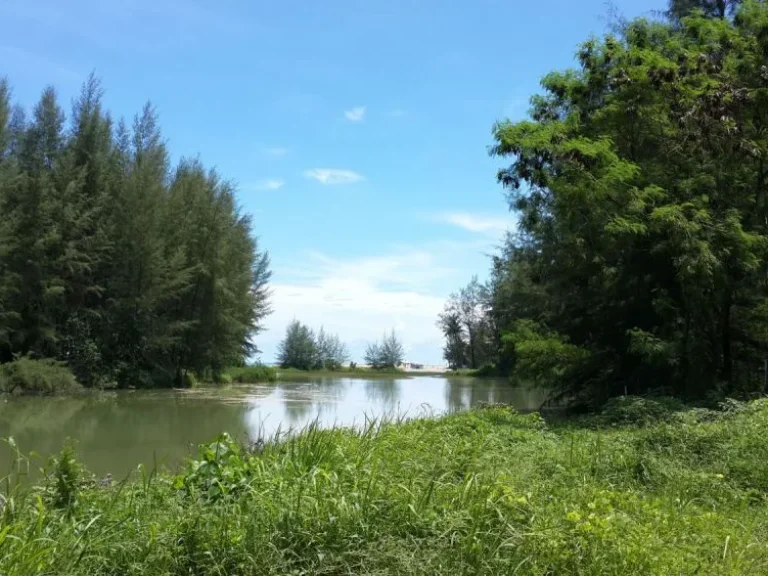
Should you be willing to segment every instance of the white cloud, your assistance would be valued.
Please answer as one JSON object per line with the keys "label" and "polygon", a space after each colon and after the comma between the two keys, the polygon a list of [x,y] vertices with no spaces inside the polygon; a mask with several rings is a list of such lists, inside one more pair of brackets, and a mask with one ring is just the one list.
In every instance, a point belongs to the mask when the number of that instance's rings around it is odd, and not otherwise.
{"label": "white cloud", "polygon": [[268,191],[281,189],[285,185],[285,181],[281,179],[266,179],[268,180],[263,180],[253,185],[251,188],[255,190],[263,191],[270,190]]}
{"label": "white cloud", "polygon": [[258,337],[258,345],[264,352],[263,359],[268,362],[273,360],[277,345],[284,335],[285,328],[294,318],[316,329],[323,325],[325,330],[339,335],[348,345],[353,361],[361,361],[366,343],[379,339],[385,333],[394,328],[402,340],[409,359],[432,364],[442,363],[442,337],[435,321],[445,302],[443,292],[448,293],[471,275],[469,271],[458,272],[452,266],[457,250],[436,244],[418,248],[402,247],[383,254],[354,258],[335,258],[315,251],[299,259],[293,259],[287,268],[276,263],[272,297],[273,313],[266,320],[267,331]]}
{"label": "white cloud", "polygon": [[363,120],[366,112],[366,106],[358,106],[344,112],[345,117],[352,122],[359,122]]}
{"label": "white cloud", "polygon": [[395,108],[390,112],[390,116],[395,117],[402,117],[407,115],[407,111],[401,108]]}
{"label": "white cloud", "polygon": [[307,170],[304,177],[315,180],[325,185],[347,184],[359,182],[364,179],[362,175],[350,170],[322,168]]}
{"label": "white cloud", "polygon": [[277,158],[285,156],[288,152],[287,148],[280,146],[267,146],[263,148],[263,152],[265,155]]}
{"label": "white cloud", "polygon": [[513,223],[510,218],[506,218],[495,216],[476,214],[465,212],[445,212],[436,216],[436,220],[456,226],[468,231],[478,233],[498,234],[506,231],[511,228]]}

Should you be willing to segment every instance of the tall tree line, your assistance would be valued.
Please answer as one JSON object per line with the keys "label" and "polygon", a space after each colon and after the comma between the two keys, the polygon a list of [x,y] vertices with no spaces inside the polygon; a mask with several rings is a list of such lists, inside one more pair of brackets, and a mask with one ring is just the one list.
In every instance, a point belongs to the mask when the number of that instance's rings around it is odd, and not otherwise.
{"label": "tall tree line", "polygon": [[675,0],[662,21],[642,19],[623,23],[615,34],[585,42],[578,51],[578,69],[550,73],[541,81],[545,92],[532,98],[529,120],[496,124],[492,154],[512,162],[497,174],[519,219],[517,229],[493,261],[486,315],[497,336],[493,353],[497,365],[524,378],[546,384],[572,401],[596,404],[613,395],[661,390],[691,398],[760,390],[765,375],[760,372],[768,347],[768,5],[757,1]]}
{"label": "tall tree line", "polygon": [[0,79],[0,363],[22,355],[64,360],[83,384],[93,386],[109,383],[141,387],[183,384],[187,372],[216,374],[223,368],[239,362],[256,350],[253,340],[268,312],[269,258],[258,246],[249,216],[239,211],[233,185],[195,160],[182,160],[172,168],[154,110],[148,103],[128,127],[122,120],[115,123],[102,104],[102,90],[99,80],[91,75],[73,103],[68,122],[52,87],[46,88],[29,116],[21,106],[13,105],[9,81]]}

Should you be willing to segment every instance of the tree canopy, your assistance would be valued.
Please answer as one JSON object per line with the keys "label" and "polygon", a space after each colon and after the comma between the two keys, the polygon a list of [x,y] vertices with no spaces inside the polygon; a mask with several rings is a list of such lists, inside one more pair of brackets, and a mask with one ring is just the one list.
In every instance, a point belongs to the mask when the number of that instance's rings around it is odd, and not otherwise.
{"label": "tree canopy", "polygon": [[497,175],[507,192],[511,209],[518,215],[518,228],[494,259],[489,284],[488,322],[497,334],[494,356],[497,364],[525,378],[550,385],[567,398],[594,404],[614,395],[661,389],[692,398],[761,388],[761,366],[768,352],[768,215],[766,178],[768,167],[768,7],[764,3],[698,2],[728,9],[714,12],[687,8],[664,21],[641,19],[625,23],[618,33],[586,41],[578,51],[578,69],[550,73],[541,81],[545,92],[532,98],[529,119],[519,122],[501,121],[494,126],[492,155],[512,162]]}
{"label": "tree canopy", "polygon": [[478,282],[475,276],[469,284],[450,296],[445,305],[444,310],[439,316],[438,325],[445,337],[444,358],[451,369],[468,367],[473,369],[481,367],[493,360],[494,338],[490,315],[486,314],[490,305],[488,288]]}
{"label": "tree canopy", "polygon": [[9,81],[0,79],[0,363],[24,355],[65,361],[84,385],[152,386],[182,384],[187,371],[216,373],[257,351],[253,340],[270,310],[268,300],[269,258],[257,245],[250,216],[239,211],[233,185],[195,159],[184,159],[172,168],[154,109],[148,103],[128,127],[122,120],[115,122],[103,108],[101,83],[91,75],[74,102],[68,123],[52,86],[45,89],[29,117],[21,107],[12,105]]}
{"label": "tree canopy", "polygon": [[403,346],[396,334],[393,329],[390,334],[383,336],[381,342],[368,343],[364,356],[364,361],[374,369],[394,369],[401,365],[405,359]]}
{"label": "tree canopy", "polygon": [[349,355],[346,347],[336,334],[328,334],[322,327],[316,334],[312,329],[295,319],[287,326],[285,336],[278,346],[278,362],[282,368],[294,368],[302,370],[337,370],[348,360]]}

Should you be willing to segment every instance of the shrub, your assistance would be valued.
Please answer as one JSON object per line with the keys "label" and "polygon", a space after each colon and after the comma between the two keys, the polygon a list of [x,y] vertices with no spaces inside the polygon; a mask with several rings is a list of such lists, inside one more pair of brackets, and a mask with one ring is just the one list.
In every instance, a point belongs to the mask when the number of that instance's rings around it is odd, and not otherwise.
{"label": "shrub", "polygon": [[601,414],[603,422],[607,424],[643,426],[670,420],[673,414],[683,409],[683,404],[674,398],[660,397],[652,399],[635,396],[623,396],[610,399],[605,405]]}
{"label": "shrub", "polygon": [[251,366],[239,367],[229,370],[228,374],[232,381],[239,383],[248,383],[273,382],[277,380],[277,370],[272,367],[261,365],[253,365]]}
{"label": "shrub", "polygon": [[52,489],[52,495],[53,505],[57,508],[64,510],[69,514],[73,512],[77,504],[82,474],[82,466],[77,460],[73,444],[68,440],[57,457],[53,458]]}
{"label": "shrub", "polygon": [[51,359],[38,360],[27,357],[21,357],[13,361],[0,366],[0,392],[10,394],[27,394],[50,395],[61,393],[74,392],[81,388],[70,369],[63,363],[57,362]]}
{"label": "shrub", "polygon": [[188,371],[183,374],[182,379],[182,383],[183,387],[188,388],[194,388],[198,386],[198,382],[197,378],[194,373]]}
{"label": "shrub", "polygon": [[240,445],[231,438],[228,434],[224,433],[213,443],[199,447],[199,460],[193,460],[188,465],[187,473],[182,476],[178,476],[174,482],[174,487],[189,494],[197,493],[206,501],[215,501],[221,498],[235,495],[247,487],[248,479],[252,462],[243,451]]}
{"label": "shrub", "polygon": [[499,376],[499,371],[496,365],[491,363],[487,363],[479,368],[474,372],[474,376],[479,377],[495,377]]}

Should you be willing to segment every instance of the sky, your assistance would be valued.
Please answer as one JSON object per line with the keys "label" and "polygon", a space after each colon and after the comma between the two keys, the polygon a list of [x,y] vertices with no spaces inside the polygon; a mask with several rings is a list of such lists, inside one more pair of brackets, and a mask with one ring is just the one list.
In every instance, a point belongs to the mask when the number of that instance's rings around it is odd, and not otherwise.
{"label": "sky", "polygon": [[149,99],[156,108],[173,159],[196,156],[236,183],[243,212],[251,213],[260,247],[271,253],[273,311],[256,341],[265,362],[272,362],[287,324],[294,319],[337,334],[348,344],[353,360],[360,360],[366,344],[394,329],[404,343],[408,361],[442,364],[442,339],[435,321],[448,296],[476,276],[486,279],[490,256],[515,223],[495,174],[506,162],[488,155],[493,124],[500,119],[525,119],[529,98],[540,90],[539,80],[550,71],[572,67],[578,43],[607,31],[613,14],[651,17],[665,5],[659,0],[563,0],[514,1],[510,0],[301,0],[121,0],[0,0],[0,74],[9,77],[17,101],[30,108],[48,83],[56,87],[66,110],[92,70],[103,80],[105,104],[116,117],[132,118]]}

